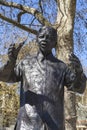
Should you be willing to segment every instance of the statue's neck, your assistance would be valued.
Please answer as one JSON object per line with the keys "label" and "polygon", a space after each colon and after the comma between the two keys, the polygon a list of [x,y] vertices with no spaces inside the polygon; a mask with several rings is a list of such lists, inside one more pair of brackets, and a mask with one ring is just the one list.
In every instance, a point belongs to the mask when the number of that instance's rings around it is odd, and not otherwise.
{"label": "statue's neck", "polygon": [[49,51],[48,52],[39,50],[39,54],[40,53],[44,56],[42,57],[46,57],[53,52]]}

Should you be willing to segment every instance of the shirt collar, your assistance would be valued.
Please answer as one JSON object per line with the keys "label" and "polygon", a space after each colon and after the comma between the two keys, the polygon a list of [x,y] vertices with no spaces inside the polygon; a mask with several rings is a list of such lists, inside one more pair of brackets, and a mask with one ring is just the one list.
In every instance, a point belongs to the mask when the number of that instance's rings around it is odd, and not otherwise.
{"label": "shirt collar", "polygon": [[49,59],[53,57],[52,53],[50,53],[45,56],[43,55],[41,51],[39,51],[37,55],[37,60],[42,61],[46,59],[47,59],[51,60]]}

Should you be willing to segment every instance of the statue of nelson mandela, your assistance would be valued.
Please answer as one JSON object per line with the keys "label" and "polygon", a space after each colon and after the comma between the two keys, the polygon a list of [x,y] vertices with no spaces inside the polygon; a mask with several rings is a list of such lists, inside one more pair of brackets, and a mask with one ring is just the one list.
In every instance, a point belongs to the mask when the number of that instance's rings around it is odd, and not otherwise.
{"label": "statue of nelson mandela", "polygon": [[72,67],[75,70],[73,71],[62,61],[53,56],[52,52],[52,48],[55,48],[57,41],[57,32],[54,28],[43,26],[38,32],[37,36],[37,40],[39,48],[39,50],[37,54],[32,56],[28,56],[22,60],[17,64],[16,65],[16,61],[18,53],[23,45],[23,43],[20,43],[18,47],[16,49],[15,44],[9,46],[8,55],[9,59],[6,64],[2,67],[0,69],[0,81],[8,82],[12,83],[16,82],[20,82],[21,83],[20,92],[20,108],[15,129],[16,130],[65,130],[64,121],[64,86],[66,86],[68,90],[80,93],[83,93],[85,89],[86,85],[86,78],[83,72],[82,66],[79,59],[73,54],[72,53],[69,59]]}

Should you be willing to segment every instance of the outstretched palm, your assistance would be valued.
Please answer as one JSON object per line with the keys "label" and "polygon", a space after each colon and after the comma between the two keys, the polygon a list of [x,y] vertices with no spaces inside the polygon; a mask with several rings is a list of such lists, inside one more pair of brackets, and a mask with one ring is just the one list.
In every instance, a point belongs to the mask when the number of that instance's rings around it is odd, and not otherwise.
{"label": "outstretched palm", "polygon": [[83,71],[82,66],[80,61],[76,55],[72,53],[69,58],[70,62],[71,68],[75,70],[76,73],[81,73]]}
{"label": "outstretched palm", "polygon": [[19,52],[23,45],[24,45],[25,41],[20,43],[19,44],[16,48],[15,44],[11,44],[8,50],[8,54],[9,60],[16,60]]}

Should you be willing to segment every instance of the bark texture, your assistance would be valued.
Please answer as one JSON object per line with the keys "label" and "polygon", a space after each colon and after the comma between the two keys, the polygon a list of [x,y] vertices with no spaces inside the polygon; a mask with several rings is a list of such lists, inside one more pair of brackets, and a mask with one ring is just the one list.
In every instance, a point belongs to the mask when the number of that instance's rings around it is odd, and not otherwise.
{"label": "bark texture", "polygon": [[[58,29],[58,42],[57,57],[62,60],[66,63],[69,64],[68,56],[72,51],[73,53],[73,37],[74,21],[75,14],[76,4],[76,0],[57,0],[58,6],[58,14],[57,18],[56,25]],[[68,92],[66,89],[65,92],[65,116],[66,130],[76,130],[76,108],[75,104],[76,98],[75,94],[71,92]]]}

